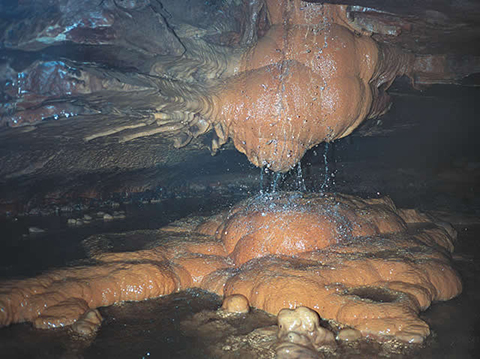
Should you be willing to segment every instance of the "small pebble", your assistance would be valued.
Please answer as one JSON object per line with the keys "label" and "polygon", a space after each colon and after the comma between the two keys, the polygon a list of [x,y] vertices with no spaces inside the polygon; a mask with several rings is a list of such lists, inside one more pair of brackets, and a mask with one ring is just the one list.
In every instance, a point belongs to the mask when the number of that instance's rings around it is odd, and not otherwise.
{"label": "small pebble", "polygon": [[28,230],[30,234],[44,233],[45,231],[46,230],[36,227],[29,227]]}
{"label": "small pebble", "polygon": [[336,338],[336,339],[341,341],[350,342],[358,340],[362,338],[362,336],[361,332],[355,329],[351,328],[345,328],[339,332]]}
{"label": "small pebble", "polygon": [[70,206],[62,206],[61,208],[60,206],[60,211],[64,213],[72,212],[73,210],[74,209]]}
{"label": "small pebble", "polygon": [[422,344],[424,340],[424,337],[418,334],[414,333],[404,332],[400,332],[400,333],[396,335],[396,338],[401,341],[411,344]]}

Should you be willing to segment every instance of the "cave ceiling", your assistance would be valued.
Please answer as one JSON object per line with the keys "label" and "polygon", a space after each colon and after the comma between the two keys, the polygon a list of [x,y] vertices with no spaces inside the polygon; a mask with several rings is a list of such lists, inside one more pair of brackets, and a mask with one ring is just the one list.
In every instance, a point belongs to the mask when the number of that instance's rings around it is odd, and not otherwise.
{"label": "cave ceiling", "polygon": [[[211,87],[234,73],[238,54],[255,45],[268,31],[272,24],[265,1],[127,0],[28,0],[22,2],[2,1],[0,8],[0,178],[3,189],[0,197],[6,198],[12,183],[27,183],[59,177],[103,173],[107,176],[113,176],[120,171],[131,173],[132,178],[140,170],[160,170],[165,181],[174,181],[182,164],[197,164],[219,150],[235,151],[223,126],[208,120],[217,106],[205,95]],[[476,75],[480,70],[480,5],[474,0],[444,1],[419,1],[344,0],[337,2],[312,1],[304,6],[313,7],[326,3],[346,5],[346,19],[353,30],[382,44],[391,45],[416,58],[414,71],[398,82],[400,91],[414,93],[436,84],[463,86],[479,85]],[[402,124],[376,120],[364,122],[353,134],[358,136],[379,135],[402,128]]]}

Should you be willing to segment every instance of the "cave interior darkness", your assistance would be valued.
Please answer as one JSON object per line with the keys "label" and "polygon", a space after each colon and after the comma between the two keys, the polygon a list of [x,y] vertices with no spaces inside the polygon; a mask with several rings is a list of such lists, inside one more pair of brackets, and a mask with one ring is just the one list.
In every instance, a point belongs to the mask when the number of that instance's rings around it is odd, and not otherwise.
{"label": "cave interior darkness", "polygon": [[[207,216],[244,199],[272,189],[275,179],[280,190],[345,193],[367,198],[390,197],[399,208],[414,208],[452,224],[459,234],[452,260],[463,281],[463,294],[450,301],[435,304],[421,315],[433,332],[421,346],[398,346],[373,341],[319,353],[319,357],[336,358],[476,358],[480,353],[480,315],[476,299],[480,294],[479,238],[480,234],[480,128],[477,123],[480,110],[480,5],[475,0],[401,1],[358,0],[301,2],[319,8],[324,3],[346,5],[347,17],[354,27],[380,44],[388,44],[419,59],[413,74],[398,76],[387,90],[392,105],[384,115],[363,121],[350,135],[308,149],[297,167],[282,175],[254,166],[212,123],[206,124],[202,116],[184,117],[185,107],[209,95],[210,83],[222,83],[236,54],[254,46],[270,29],[264,1],[216,0],[81,0],[3,0],[0,4],[0,280],[35,276],[50,269],[74,265],[86,259],[85,238],[102,234],[156,229],[187,216]],[[211,293],[192,290],[152,300],[102,308],[103,323],[95,338],[77,340],[67,330],[41,331],[26,323],[0,328],[0,352],[11,358],[61,358],[133,357],[184,358],[235,357],[213,355],[210,348],[227,343],[226,334],[239,338],[260,327],[275,324],[275,319],[258,310],[244,322],[232,318],[223,337],[208,326],[209,314],[221,306],[221,299]],[[111,244],[119,251],[139,250],[147,243],[140,240]],[[169,122],[157,127],[145,122],[161,111],[170,111]],[[244,357],[256,357],[245,348]]]}

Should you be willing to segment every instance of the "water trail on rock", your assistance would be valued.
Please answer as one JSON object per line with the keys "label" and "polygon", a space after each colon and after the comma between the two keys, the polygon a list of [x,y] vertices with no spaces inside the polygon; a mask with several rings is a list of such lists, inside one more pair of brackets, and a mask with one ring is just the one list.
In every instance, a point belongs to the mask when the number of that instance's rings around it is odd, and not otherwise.
{"label": "water trail on rock", "polygon": [[283,174],[278,172],[274,172],[273,175],[272,192],[275,193],[276,193],[283,181]]}
{"label": "water trail on rock", "polygon": [[324,173],[323,182],[320,188],[320,192],[323,193],[330,192],[334,192],[335,182],[335,172],[336,172],[334,164],[335,164],[333,159],[334,155],[333,151],[334,149],[333,142],[331,143],[325,142],[323,155]]}
{"label": "water trail on rock", "polygon": [[328,155],[329,147],[330,147],[328,142],[325,142],[325,147],[323,155],[325,172],[324,176],[324,180],[322,185],[320,189],[322,193],[323,193],[327,191],[329,186],[329,181],[330,175],[328,163]]}
{"label": "water trail on rock", "polygon": [[260,183],[260,196],[265,196],[270,197],[275,196],[287,191],[290,192],[297,192],[306,193],[307,191],[302,169],[300,162],[297,166],[286,173],[279,173],[271,171],[268,167],[262,167],[260,170],[260,175],[259,179]]}
{"label": "water trail on rock", "polygon": [[301,168],[301,163],[300,161],[297,165],[297,172],[296,185],[299,191],[304,192],[306,192],[307,191],[305,181],[303,177],[302,166]]}
{"label": "water trail on rock", "polygon": [[264,181],[264,173],[266,169],[265,166],[261,166],[263,167],[260,167],[260,195],[264,195],[262,194],[265,192]]}

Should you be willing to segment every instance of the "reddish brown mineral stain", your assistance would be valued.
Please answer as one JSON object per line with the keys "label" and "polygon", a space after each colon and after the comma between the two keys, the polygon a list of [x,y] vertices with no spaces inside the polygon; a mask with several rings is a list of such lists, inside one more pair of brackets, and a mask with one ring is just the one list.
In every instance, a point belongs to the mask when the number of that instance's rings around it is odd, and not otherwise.
{"label": "reddish brown mineral stain", "polygon": [[[427,217],[416,212],[397,210],[389,198],[367,200],[351,196],[289,193],[270,198],[247,199],[225,213],[207,219],[199,226],[190,222],[169,226],[157,232],[172,237],[171,241],[163,241],[154,248],[135,252],[105,253],[94,257],[98,265],[54,270],[36,278],[4,282],[0,291],[0,325],[6,325],[17,322],[30,321],[42,329],[73,324],[87,310],[124,301],[137,301],[160,296],[191,287],[199,287],[229,298],[245,298],[250,305],[274,314],[285,308],[309,307],[323,318],[335,321],[359,331],[364,335],[378,338],[395,337],[408,342],[421,342],[429,333],[429,326],[417,316],[419,312],[428,308],[433,301],[448,300],[459,294],[461,289],[460,279],[450,264],[450,253],[453,249],[454,230],[444,222],[437,225]],[[93,332],[100,321],[79,323],[80,331]],[[425,228],[409,234],[406,223],[422,222]]]}

